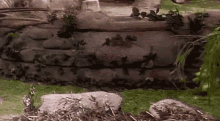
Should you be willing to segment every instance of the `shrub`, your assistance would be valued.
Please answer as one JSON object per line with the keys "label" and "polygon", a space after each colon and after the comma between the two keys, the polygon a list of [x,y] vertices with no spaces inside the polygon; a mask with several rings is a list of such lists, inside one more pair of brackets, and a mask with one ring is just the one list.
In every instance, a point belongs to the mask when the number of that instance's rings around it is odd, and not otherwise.
{"label": "shrub", "polygon": [[66,38],[71,38],[71,37],[73,33],[77,28],[77,20],[75,15],[64,15],[63,19],[66,24],[62,27],[60,31],[58,31],[57,35],[59,36],[57,37]]}

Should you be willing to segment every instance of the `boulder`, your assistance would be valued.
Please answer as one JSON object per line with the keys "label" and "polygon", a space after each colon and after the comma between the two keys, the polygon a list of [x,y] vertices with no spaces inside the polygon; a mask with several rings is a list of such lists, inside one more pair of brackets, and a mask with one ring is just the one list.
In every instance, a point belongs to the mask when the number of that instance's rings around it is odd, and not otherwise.
{"label": "boulder", "polygon": [[167,25],[166,22],[167,21],[161,21],[157,22],[149,21],[147,19],[137,20],[133,19],[135,18],[128,18],[127,16],[115,17],[109,16],[104,13],[100,11],[99,12],[95,11],[85,11],[80,13],[76,16],[78,21],[78,29],[94,30],[111,31],[124,31],[122,32],[129,31],[141,31],[146,30],[144,31],[151,30],[165,30]]}
{"label": "boulder", "polygon": [[60,38],[56,36],[52,38],[43,42],[43,47],[46,49],[68,49],[72,48],[72,42],[68,39],[66,39]]}
{"label": "boulder", "polygon": [[52,32],[47,29],[35,28],[33,28],[33,29],[25,33],[32,39],[35,40],[46,40],[52,38],[53,36]]}
{"label": "boulder", "polygon": [[[78,107],[82,106],[84,108],[88,108],[94,110],[98,110],[94,101],[96,101],[98,105],[98,107],[102,108],[106,108],[106,103],[110,106],[112,110],[116,110],[115,111],[120,109],[122,102],[122,97],[118,95],[113,93],[109,93],[101,91],[96,91],[98,92],[89,92],[77,94],[51,94],[42,96],[41,98],[43,102],[41,107],[39,109],[41,114],[44,111],[48,111],[49,114],[54,114],[55,112],[56,111],[60,109],[63,110],[67,109],[72,104],[79,104]],[[66,105],[64,103],[66,102],[62,101],[62,98],[66,98],[67,99],[72,100],[72,102],[67,102]],[[74,102],[74,99],[79,100],[79,102]]]}
{"label": "boulder", "polygon": [[20,55],[22,60],[26,62],[33,62],[35,58],[36,53],[32,50],[30,49],[27,49],[20,51]]}
{"label": "boulder", "polygon": [[[208,120],[212,121],[217,120],[214,116],[209,115],[204,112],[206,111],[196,108],[198,107],[191,106],[181,101],[174,99],[163,99],[151,105],[149,110],[152,115],[157,119],[165,119],[164,121],[176,120],[177,121],[196,120],[200,119],[198,120],[205,119],[202,121]],[[171,111],[172,113],[172,114],[170,113]]]}
{"label": "boulder", "polygon": [[132,45],[132,47],[130,48],[113,47],[109,46],[104,46],[98,49],[95,54],[96,58],[101,61],[108,62],[116,61],[119,62],[121,61],[122,57],[127,57],[127,59],[126,63],[133,63],[143,61],[143,56],[149,55],[149,49],[145,49],[140,47],[136,45]]}
{"label": "boulder", "polygon": [[[120,61],[121,57],[126,56],[128,56],[128,60],[126,63],[132,64],[133,62],[137,62],[143,60],[143,56],[145,55],[149,55],[150,51],[150,46],[153,46],[153,50],[152,54],[157,54],[155,59],[153,60],[154,62],[154,66],[168,66],[174,63],[176,59],[177,53],[180,49],[180,47],[179,47],[185,40],[172,37],[171,38],[172,34],[171,32],[163,31],[149,31],[145,32],[93,32],[77,33],[76,32],[75,37],[85,41],[86,45],[83,46],[86,48],[82,51],[85,53],[95,54],[96,58],[101,61],[106,62],[104,65],[107,66],[110,61]],[[112,38],[116,36],[119,33],[122,37],[124,41],[127,35],[131,35],[137,37],[137,41],[132,41],[132,44],[133,43],[131,47],[124,47],[122,48],[118,46],[105,46],[107,45],[102,46],[103,43],[105,43],[105,39],[108,38]],[[106,60],[110,57],[107,56],[114,56],[114,58],[110,58],[110,60]]]}

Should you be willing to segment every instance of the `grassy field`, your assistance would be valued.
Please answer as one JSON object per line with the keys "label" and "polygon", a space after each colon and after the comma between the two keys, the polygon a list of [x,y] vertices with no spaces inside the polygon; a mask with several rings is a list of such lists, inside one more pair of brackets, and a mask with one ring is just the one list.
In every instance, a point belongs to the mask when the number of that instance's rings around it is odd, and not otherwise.
{"label": "grassy field", "polygon": [[[124,102],[122,106],[122,110],[125,112],[129,112],[133,114],[137,114],[142,111],[148,111],[150,106],[152,102],[154,102],[167,98],[175,98],[185,102],[190,105],[196,106],[202,108],[208,113],[220,118],[220,109],[216,107],[220,105],[219,99],[220,101],[220,90],[217,92],[215,94],[212,98],[212,103],[210,107],[207,104],[207,97],[195,96],[191,95],[194,90],[180,91],[168,91],[162,90],[158,91],[152,90],[127,90],[123,92],[121,92],[121,94],[124,100]],[[0,105],[0,115],[11,114],[22,114],[22,111],[24,107],[22,100],[23,96],[28,93],[31,84],[27,84],[19,81],[7,80],[2,80],[1,78],[0,83],[0,97],[4,97],[4,101]],[[76,93],[85,92],[85,90],[84,89],[71,86],[52,86],[38,85],[34,85],[35,89],[35,95],[34,99],[35,101],[34,106],[38,106],[42,103],[40,97],[47,94],[60,93],[70,93],[71,91]]]}

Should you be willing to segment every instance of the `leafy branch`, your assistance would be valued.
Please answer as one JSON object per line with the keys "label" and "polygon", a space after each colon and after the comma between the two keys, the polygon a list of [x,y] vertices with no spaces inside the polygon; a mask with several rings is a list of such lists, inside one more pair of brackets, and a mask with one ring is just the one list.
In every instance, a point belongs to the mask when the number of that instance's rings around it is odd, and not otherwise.
{"label": "leafy branch", "polygon": [[[171,74],[178,70],[179,71],[181,72],[180,68],[182,68],[182,72],[184,67],[186,58],[193,49],[196,42],[207,42],[204,51],[200,56],[201,58],[203,55],[203,63],[201,67],[199,72],[197,73],[196,74],[197,77],[192,80],[195,81],[199,81],[203,82],[200,85],[200,90],[204,91],[204,86],[208,93],[208,103],[210,106],[211,100],[211,95],[215,92],[218,85],[217,84],[217,78],[216,80],[217,75],[220,71],[220,69],[218,65],[220,64],[219,58],[220,48],[219,49],[220,43],[220,27],[217,27],[213,32],[204,37],[202,37],[192,42],[187,42],[183,47],[179,53],[176,61],[174,64],[177,68],[171,72]],[[204,40],[207,39],[208,41]],[[182,51],[186,50],[185,51],[185,52]]]}

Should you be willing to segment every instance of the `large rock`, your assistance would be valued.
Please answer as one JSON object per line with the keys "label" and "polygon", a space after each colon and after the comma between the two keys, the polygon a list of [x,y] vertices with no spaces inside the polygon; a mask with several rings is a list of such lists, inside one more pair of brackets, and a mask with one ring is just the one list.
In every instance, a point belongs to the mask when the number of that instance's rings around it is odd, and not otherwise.
{"label": "large rock", "polygon": [[52,32],[47,29],[35,28],[33,28],[33,29],[27,32],[26,31],[27,37],[28,35],[31,39],[36,40],[46,40],[52,38],[53,36]]}
{"label": "large rock", "polygon": [[167,21],[161,21],[157,22],[149,21],[146,19],[138,20],[134,20],[134,19],[122,16],[123,17],[112,17],[108,16],[102,12],[101,11],[97,12],[89,11],[85,11],[80,13],[76,16],[78,21],[79,21],[78,26],[79,29],[93,30],[112,31],[137,31],[158,30],[165,30],[167,25],[166,22]]}
{"label": "large rock", "polygon": [[[78,37],[86,42],[85,49],[86,53],[96,53],[97,58],[101,59],[99,60],[103,60],[105,59],[101,57],[113,55],[119,59],[123,56],[125,55],[129,56],[128,58],[130,62],[134,62],[134,59],[139,60],[143,59],[143,55],[148,55],[150,51],[150,47],[148,46],[153,46],[153,54],[157,52],[157,56],[154,61],[154,65],[157,66],[166,66],[170,65],[174,63],[179,50],[178,46],[180,45],[183,40],[178,39],[173,37],[171,32],[163,31],[148,31],[146,32],[89,32],[81,34],[76,34],[76,38],[79,38]],[[137,41],[133,41],[134,45],[133,44],[131,48],[125,48],[106,46],[101,46],[105,41],[106,38],[111,38],[116,36],[116,34],[120,34],[121,35],[123,39],[125,39],[127,35],[133,35],[137,37]],[[102,55],[104,54],[109,54],[107,55]],[[131,57],[134,55],[136,57]]]}
{"label": "large rock", "polygon": [[150,52],[149,47],[145,49],[140,47],[136,45],[132,45],[132,47],[130,48],[114,47],[108,46],[104,46],[98,49],[95,54],[96,58],[101,61],[108,62],[116,61],[119,62],[121,61],[122,57],[127,57],[127,59],[126,63],[130,63],[131,65],[131,63],[143,61],[143,57],[147,55],[149,55]]}
{"label": "large rock", "polygon": [[35,58],[36,53],[32,50],[30,49],[26,49],[21,51],[20,50],[21,59],[26,62],[33,62]]}
{"label": "large rock", "polygon": [[[191,120],[191,121],[200,119],[198,120],[204,119],[203,121],[209,120],[210,121],[215,121],[217,120],[214,116],[208,115],[202,110],[200,110],[196,107],[191,106],[181,101],[174,99],[163,99],[151,105],[149,110],[152,115],[157,119],[166,119],[163,121],[169,121],[173,120],[180,121],[187,121]],[[171,112],[173,113],[170,113]]]}
{"label": "large rock", "polygon": [[72,48],[72,42],[68,39],[66,39],[60,38],[56,36],[52,38],[43,42],[43,47],[47,49],[68,49]]}
{"label": "large rock", "polygon": [[[78,94],[51,94],[42,96],[41,98],[43,102],[42,106],[40,108],[40,113],[42,113],[44,111],[48,111],[49,114],[53,114],[56,111],[60,109],[63,110],[67,109],[71,104],[79,104],[78,107],[83,106],[84,108],[88,108],[93,110],[97,110],[96,104],[91,100],[89,100],[93,98],[91,97],[94,97],[98,104],[98,107],[105,108],[109,109],[106,106],[106,102],[112,109],[113,110],[119,110],[120,106],[121,108],[122,100],[123,100],[121,96],[118,95],[113,93],[109,93],[101,91],[96,91],[98,92],[90,92]],[[69,98],[81,100],[78,102],[67,102],[67,103],[65,106],[64,103],[66,102],[62,101],[62,98]],[[60,101],[62,103],[59,105]]]}

